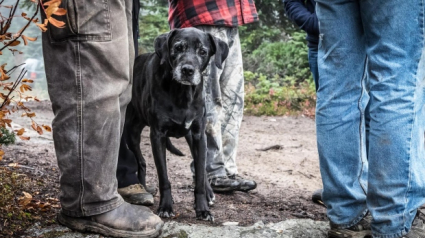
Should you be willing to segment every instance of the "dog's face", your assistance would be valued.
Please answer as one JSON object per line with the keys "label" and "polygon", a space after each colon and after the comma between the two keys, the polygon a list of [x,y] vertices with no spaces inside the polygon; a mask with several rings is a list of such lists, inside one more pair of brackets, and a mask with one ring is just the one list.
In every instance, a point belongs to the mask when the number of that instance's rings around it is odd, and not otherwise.
{"label": "dog's face", "polygon": [[202,74],[209,62],[211,57],[215,54],[215,63],[217,67],[221,69],[223,61],[226,59],[229,51],[227,44],[221,40],[209,34],[195,28],[186,28],[182,29],[176,29],[169,32],[169,33],[158,36],[155,41],[155,49],[156,53],[161,60],[161,64],[168,64],[172,69],[173,75],[173,79],[182,84],[187,85],[197,85],[201,82]]}

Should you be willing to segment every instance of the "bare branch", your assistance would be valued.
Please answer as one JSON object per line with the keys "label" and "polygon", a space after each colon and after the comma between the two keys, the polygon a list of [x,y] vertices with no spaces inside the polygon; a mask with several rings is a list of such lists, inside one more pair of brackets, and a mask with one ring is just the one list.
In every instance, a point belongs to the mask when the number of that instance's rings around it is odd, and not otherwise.
{"label": "bare branch", "polygon": [[0,109],[4,109],[3,108],[7,103],[10,99],[9,98],[11,94],[15,91],[17,87],[21,82],[28,70],[22,69],[20,74],[19,75],[17,79],[13,85],[11,89],[2,103],[0,107]]}
{"label": "bare branch", "polygon": [[[0,50],[1,51],[7,47],[21,37],[23,33],[31,23],[32,21],[36,16],[38,14],[39,6],[40,3],[37,3],[36,12],[34,14],[25,26],[20,32],[19,35],[12,40],[8,42],[9,43],[4,46],[4,48],[3,46]],[[19,2],[19,0],[17,0],[17,5]]]}

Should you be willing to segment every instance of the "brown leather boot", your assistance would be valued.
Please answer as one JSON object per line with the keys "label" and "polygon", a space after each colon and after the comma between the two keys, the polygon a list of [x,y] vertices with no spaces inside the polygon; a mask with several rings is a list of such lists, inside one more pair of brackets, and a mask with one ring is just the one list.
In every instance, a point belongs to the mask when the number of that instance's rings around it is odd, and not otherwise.
{"label": "brown leather boot", "polygon": [[140,184],[135,184],[119,189],[118,188],[118,193],[123,197],[125,201],[132,204],[139,205],[150,206],[154,204],[154,199],[152,194],[146,191],[144,187]]}
{"label": "brown leather boot", "polygon": [[162,227],[164,223],[160,218],[151,212],[151,210],[143,206],[133,205],[125,202],[120,206],[115,209],[105,213],[88,217],[71,217],[62,213],[58,214],[58,222],[63,225],[71,229],[81,232],[91,232],[100,234],[109,237],[122,237],[153,238],[159,236]]}

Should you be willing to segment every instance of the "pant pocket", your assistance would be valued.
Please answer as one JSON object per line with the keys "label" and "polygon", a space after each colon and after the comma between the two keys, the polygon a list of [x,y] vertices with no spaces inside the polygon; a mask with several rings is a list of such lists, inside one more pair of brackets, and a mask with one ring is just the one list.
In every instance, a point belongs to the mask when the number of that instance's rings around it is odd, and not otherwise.
{"label": "pant pocket", "polygon": [[59,7],[66,9],[67,13],[63,16],[52,15],[58,20],[66,23],[65,28],[58,28],[49,24],[48,32],[49,32],[51,43],[58,43],[69,40],[86,41],[110,41],[112,37],[111,36],[110,9],[109,0],[92,1],[80,0],[62,0],[62,1]]}

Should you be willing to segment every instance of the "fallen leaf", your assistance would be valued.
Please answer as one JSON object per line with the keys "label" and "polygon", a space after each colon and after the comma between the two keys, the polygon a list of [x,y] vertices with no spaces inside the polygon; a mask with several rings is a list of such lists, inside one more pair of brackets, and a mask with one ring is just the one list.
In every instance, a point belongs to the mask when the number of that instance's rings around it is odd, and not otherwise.
{"label": "fallen leaf", "polygon": [[0,162],[2,160],[5,153],[1,148],[0,151]]}
{"label": "fallen leaf", "polygon": [[29,203],[30,205],[30,203],[32,199],[32,195],[26,192],[23,192],[24,196],[18,198],[18,202],[21,207],[26,207]]}

